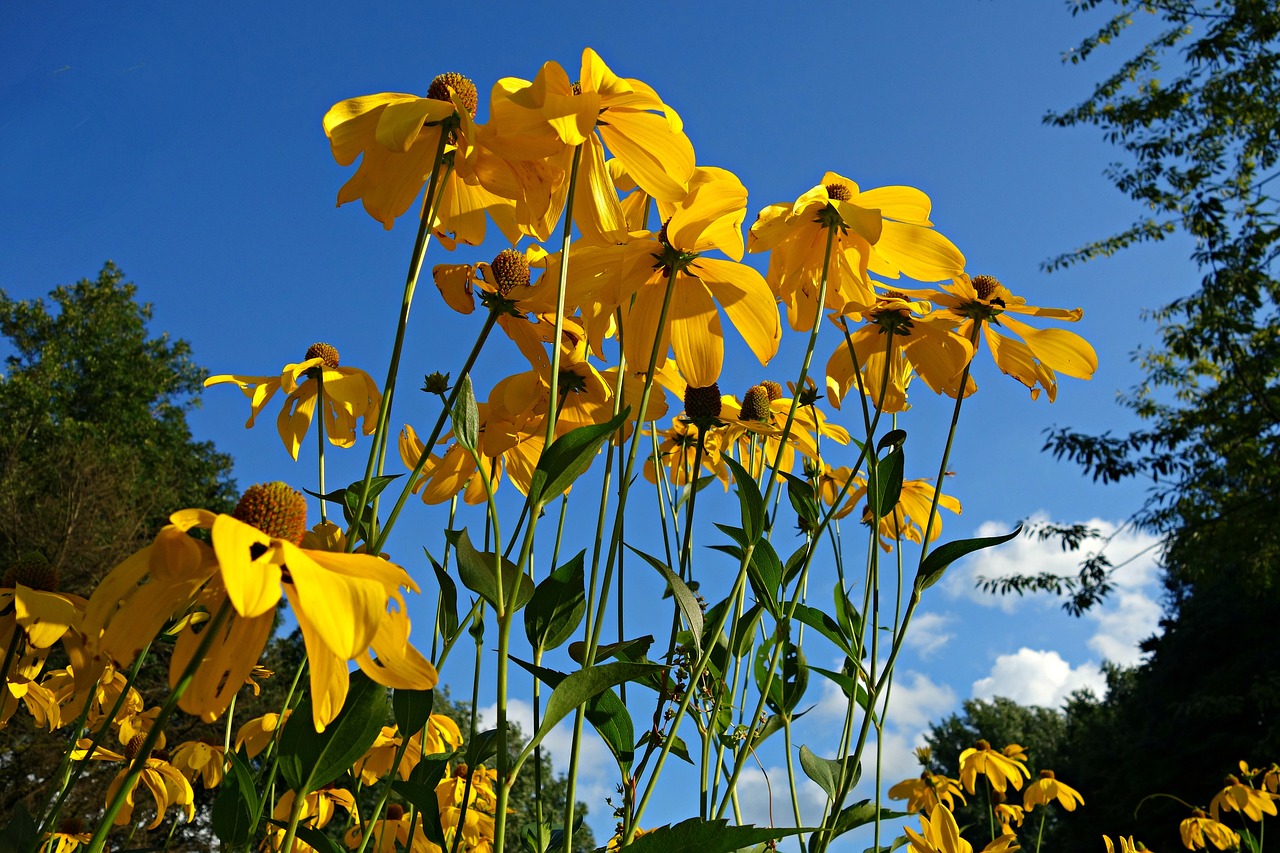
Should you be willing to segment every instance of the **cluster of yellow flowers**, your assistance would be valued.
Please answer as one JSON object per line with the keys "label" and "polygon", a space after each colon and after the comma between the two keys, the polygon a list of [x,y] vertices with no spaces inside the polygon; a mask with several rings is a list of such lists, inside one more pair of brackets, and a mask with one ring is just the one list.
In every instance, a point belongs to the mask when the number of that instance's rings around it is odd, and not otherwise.
{"label": "cluster of yellow flowers", "polygon": [[[277,432],[295,460],[313,420],[320,427],[322,493],[324,442],[350,448],[361,433],[375,437],[363,499],[388,447],[388,421],[408,307],[429,236],[448,248],[481,244],[491,218],[508,244],[489,263],[436,265],[432,276],[445,306],[464,315],[475,311],[477,295],[489,316],[457,384],[433,375],[423,389],[454,402],[490,330],[500,328],[529,363],[492,386],[467,429],[442,436],[445,413],[427,440],[406,424],[397,445],[412,489],[427,503],[489,501],[504,478],[527,496],[547,444],[575,429],[617,420],[616,442],[648,434],[655,450],[643,468],[649,480],[682,489],[710,474],[728,486],[731,458],[771,487],[798,464],[836,520],[867,499],[869,474],[827,463],[823,447],[852,441],[817,405],[825,395],[837,410],[856,398],[873,436],[869,408],[892,415],[905,411],[911,378],[958,401],[977,390],[970,364],[983,339],[1003,372],[1053,401],[1059,373],[1087,380],[1098,362],[1090,344],[1063,328],[1034,328],[1014,315],[1076,322],[1082,311],[1031,306],[990,275],[968,275],[961,250],[932,226],[930,197],[912,186],[866,188],[832,171],[794,201],[765,206],[744,237],[748,190],[735,174],[698,162],[679,114],[646,83],[617,75],[588,47],[575,80],[556,62],[545,63],[532,80],[506,77],[492,87],[487,122],[476,123],[480,93],[457,72],[437,76],[423,96],[387,92],[342,100],[324,115],[323,126],[338,164],[360,164],[338,193],[339,205],[356,200],[387,229],[423,195],[418,237],[387,385],[382,388],[363,370],[341,365],[336,347],[318,342],[277,374],[212,376],[205,384],[235,384],[251,401],[250,426],[280,390],[286,393]],[[75,720],[76,734],[111,731],[125,751],[107,750],[100,737],[82,739],[72,758],[126,762],[109,795],[108,818],[128,823],[139,781],[154,795],[157,827],[171,805],[193,815],[193,782],[216,788],[235,764],[222,745],[191,741],[165,756],[163,728],[175,707],[209,722],[222,718],[258,666],[281,603],[287,601],[307,647],[311,723],[318,734],[337,719],[349,694],[352,661],[377,684],[404,691],[430,690],[438,681],[435,666],[411,644],[405,592],[419,592],[409,573],[379,553],[401,503],[382,527],[360,514],[347,532],[326,520],[308,529],[305,498],[282,482],[250,487],[230,515],[197,508],[175,511],[152,543],[113,569],[87,599],[58,593],[37,560],[17,567],[0,584],[0,626],[6,690],[0,693],[0,726],[23,704],[38,725],[52,730]],[[438,851],[398,804],[362,823],[351,792],[331,787],[276,799],[273,813],[291,829],[270,829],[263,849],[312,849],[293,835],[297,825],[323,827],[338,809],[349,814],[348,846]],[[948,808],[982,773],[997,791],[1022,787],[1025,754],[981,745],[961,756],[960,782],[928,775],[893,789],[922,814],[923,835],[908,830],[914,850],[967,850]],[[485,850],[502,832],[505,790],[490,771],[457,765],[435,788],[447,839],[462,835],[464,850]],[[790,328],[810,334],[803,366],[788,396],[780,382],[764,379],[737,396],[721,394],[725,316],[762,367],[780,350],[782,305]],[[929,480],[907,480],[895,505],[862,514],[884,549],[906,540],[926,545],[940,534],[937,509],[960,512],[960,503]],[[410,773],[418,758],[459,746],[460,732],[434,717],[422,733],[385,730],[351,773],[366,783]],[[122,675],[161,634],[172,640],[169,702],[149,710]],[[1025,811],[1055,799],[1071,810],[1080,796],[1048,774],[1030,785],[1021,807],[1000,804],[1003,833],[987,850],[1014,849],[1012,829]],[[243,725],[235,745],[249,759],[276,743],[290,708]],[[819,382],[807,375],[823,319],[839,338]],[[61,640],[70,665],[44,674],[47,651]],[[742,261],[747,253],[770,253],[765,275]],[[681,401],[683,413],[664,429],[668,393]],[[542,248],[563,216],[559,250]],[[617,352],[617,363],[606,368],[606,346]],[[940,288],[904,286],[903,277]]]}

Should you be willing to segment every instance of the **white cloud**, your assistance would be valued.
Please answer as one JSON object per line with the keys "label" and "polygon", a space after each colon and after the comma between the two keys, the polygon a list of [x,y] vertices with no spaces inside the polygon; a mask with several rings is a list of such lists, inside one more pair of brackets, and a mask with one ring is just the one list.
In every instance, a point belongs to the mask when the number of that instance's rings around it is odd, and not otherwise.
{"label": "white cloud", "polygon": [[1118,590],[1112,593],[1105,606],[1089,612],[1088,617],[1098,623],[1098,631],[1088,640],[1088,645],[1103,658],[1122,665],[1131,666],[1141,662],[1143,655],[1137,644],[1159,631],[1160,607],[1158,603],[1143,592]]}
{"label": "white cloud", "polygon": [[914,650],[919,657],[927,658],[940,649],[955,636],[944,629],[954,620],[948,616],[931,612],[917,615],[913,618],[905,640],[905,645]]}
{"label": "white cloud", "polygon": [[998,656],[989,676],[974,682],[972,693],[975,698],[989,699],[998,696],[1009,698],[1021,704],[1058,708],[1074,690],[1087,687],[1100,696],[1105,694],[1106,686],[1105,678],[1096,664],[1089,661],[1074,668],[1055,651],[1039,651],[1024,647],[1014,654]]}
{"label": "white cloud", "polygon": [[[766,775],[757,765],[743,769],[737,784],[738,803],[744,823],[766,826],[796,826],[785,766],[768,766]],[[815,827],[821,821],[827,796],[819,786],[803,775],[797,760],[795,770],[798,776],[796,790],[802,825]]]}
{"label": "white cloud", "polygon": [[[986,607],[999,607],[1006,612],[1012,612],[1029,599],[1056,603],[1057,599],[1046,592],[1022,597],[1015,595],[998,596],[977,588],[977,578],[995,579],[1020,574],[1033,575],[1045,572],[1061,575],[1076,575],[1082,560],[1090,550],[1096,550],[1097,543],[1086,544],[1084,551],[1064,551],[1056,540],[1041,541],[1035,537],[1024,535],[994,548],[980,550],[949,568],[942,587],[954,598],[964,597]],[[1112,537],[1104,552],[1112,564],[1120,567],[1113,573],[1112,581],[1119,590],[1147,590],[1156,582],[1158,575],[1158,538],[1127,528],[1120,530],[1115,523],[1095,518],[1080,523],[1098,529],[1103,537]],[[986,521],[979,526],[974,535],[979,538],[1009,533],[1011,526],[1002,521]],[[1041,511],[1029,520],[1034,523],[1047,520],[1048,516]]]}

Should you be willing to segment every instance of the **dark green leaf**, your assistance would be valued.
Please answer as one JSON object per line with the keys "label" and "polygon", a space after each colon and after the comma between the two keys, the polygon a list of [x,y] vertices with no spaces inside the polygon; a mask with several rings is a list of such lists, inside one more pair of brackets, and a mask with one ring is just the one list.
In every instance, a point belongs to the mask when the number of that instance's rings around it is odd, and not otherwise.
{"label": "dark green leaf", "polygon": [[787,481],[788,498],[799,519],[808,525],[810,529],[816,528],[820,520],[820,512],[813,487],[808,481],[788,473],[783,473]]}
{"label": "dark green leaf", "polygon": [[218,791],[212,810],[211,825],[215,835],[225,846],[236,846],[248,843],[251,838],[255,816],[259,814],[261,807],[252,771],[239,753],[231,753],[230,758],[231,767]]}
{"label": "dark green leaf", "polygon": [[583,669],[568,675],[553,691],[547,702],[545,713],[537,732],[533,736],[526,747],[526,753],[543,740],[557,724],[577,707],[613,687],[626,681],[636,680],[661,670],[661,666],[624,662],[612,662]]}
{"label": "dark green leaf", "polygon": [[479,415],[470,375],[465,373],[458,384],[454,404],[450,413],[456,442],[465,449],[474,452],[477,446],[479,431]]}
{"label": "dark green leaf", "polygon": [[532,597],[535,588],[531,579],[520,571],[513,563],[493,552],[479,552],[475,550],[465,528],[459,531],[446,530],[445,534],[456,550],[460,578],[465,586],[482,597],[501,614],[507,612],[507,608],[500,604],[495,561],[500,561],[502,574],[502,596],[511,602],[510,612],[519,611]]}
{"label": "dark green leaf", "polygon": [[900,448],[905,441],[907,434],[903,429],[894,429],[885,433],[876,443],[876,450],[881,451],[887,447]]}
{"label": "dark green leaf", "polygon": [[664,563],[657,559],[628,545],[627,547],[643,559],[663,576],[674,596],[675,600],[689,627],[695,644],[697,655],[701,655],[701,639],[704,624],[703,613],[695,595],[683,580]]}
{"label": "dark green leaf", "polygon": [[449,768],[449,756],[424,756],[412,773],[409,780],[393,780],[392,786],[394,791],[417,808],[423,822],[423,830],[429,840],[443,849],[448,849],[439,815],[439,806],[435,791],[437,785]]}
{"label": "dark green leaf", "polygon": [[[596,651],[595,660],[597,664],[615,656],[622,657],[626,656],[630,657],[643,656],[653,644],[655,638],[651,635],[646,635],[641,637],[598,646]],[[578,664],[583,664],[585,659],[586,643],[579,641],[569,644],[568,651],[571,659]]]}
{"label": "dark green leaf", "polygon": [[847,656],[853,656],[853,638],[847,636],[841,626],[825,613],[807,605],[797,603],[792,617],[817,631],[832,642],[841,651]]}
{"label": "dark green leaf", "polygon": [[439,610],[438,617],[442,632],[446,640],[450,640],[457,635],[459,628],[459,619],[457,607],[457,586],[445,570],[428,552],[427,555],[432,564],[440,590]]}
{"label": "dark green leaf", "polygon": [[867,493],[868,503],[874,516],[883,518],[891,514],[901,495],[904,467],[904,455],[901,447],[897,447],[879,461],[873,472]]}
{"label": "dark green leaf", "polygon": [[940,580],[947,568],[958,559],[972,552],[1002,544],[1018,536],[1022,529],[1020,525],[1010,533],[1000,536],[959,540],[947,543],[930,552],[919,568],[916,579],[916,588],[921,591],[927,589]]}
{"label": "dark green leaf", "polygon": [[558,438],[543,452],[532,477],[528,497],[535,511],[539,510],[552,500],[561,496],[590,465],[602,445],[626,420],[631,407],[626,407],[606,423],[576,428]]}
{"label": "dark green leaf", "polygon": [[740,504],[743,531],[744,529],[747,540],[744,544],[744,548],[757,541],[764,532],[765,509],[758,485],[749,472],[727,454],[721,457],[733,472]]}
{"label": "dark green leaf", "polygon": [[[676,735],[670,749],[670,753],[692,765],[694,762],[688,752],[687,744]],[[651,740],[652,732],[646,731],[641,736],[637,744],[637,748],[648,744]],[[661,749],[661,741],[659,744],[655,749]]]}
{"label": "dark green leaf", "polygon": [[301,796],[316,790],[338,778],[373,744],[390,712],[386,688],[373,682],[362,671],[350,675],[349,691],[342,709],[334,720],[321,732],[315,731],[310,697],[305,698],[291,716],[282,731],[279,746],[279,769],[289,787]]}
{"label": "dark green leaf", "polygon": [[322,853],[346,853],[348,852],[331,839],[322,830],[300,823],[296,828],[296,836],[298,840],[304,842]]}
{"label": "dark green leaf", "polygon": [[729,644],[729,648],[736,658],[740,658],[746,654],[755,640],[758,627],[764,613],[762,604],[755,604],[743,613],[734,629]]}
{"label": "dark green leaf", "polygon": [[535,650],[547,650],[557,648],[575,632],[582,619],[586,606],[583,551],[574,556],[568,563],[554,570],[538,584],[524,613],[526,635]]}
{"label": "dark green leaf", "polygon": [[398,689],[392,692],[392,705],[393,715],[400,732],[407,737],[421,730],[426,724],[433,711],[434,701],[434,693],[431,689],[424,690]]}
{"label": "dark green leaf", "polygon": [[25,853],[36,848],[39,840],[37,836],[39,828],[23,803],[19,802],[12,809],[10,821],[3,833],[0,833],[0,853]]}
{"label": "dark green leaf", "polygon": [[659,827],[635,839],[627,849],[633,853],[734,853],[744,847],[813,830],[803,828],[770,828],[750,826],[729,826],[727,819],[705,820],[698,818],[690,818],[677,824]]}
{"label": "dark green leaf", "polygon": [[838,580],[833,590],[834,606],[836,617],[843,630],[846,637],[850,638],[850,643],[856,643],[862,634],[863,623],[860,616],[842,586]]}
{"label": "dark green leaf", "polygon": [[[634,724],[626,707],[612,689],[606,689],[585,703],[584,715],[602,737],[624,771],[628,771],[634,758]],[[568,678],[566,674],[529,663],[513,657],[513,661],[553,688],[557,688]]]}
{"label": "dark green leaf", "polygon": [[[808,669],[827,678],[839,687],[846,698],[856,695],[856,703],[866,711],[870,711],[869,705],[870,701],[866,688],[853,677],[848,671],[838,672],[814,666],[809,664]],[[850,659],[846,658],[845,669],[850,670]],[[873,714],[873,720],[877,719]]]}
{"label": "dark green leaf", "polygon": [[475,733],[476,734],[466,746],[466,763],[473,767],[478,766],[497,755],[499,746],[499,733],[496,728]]}

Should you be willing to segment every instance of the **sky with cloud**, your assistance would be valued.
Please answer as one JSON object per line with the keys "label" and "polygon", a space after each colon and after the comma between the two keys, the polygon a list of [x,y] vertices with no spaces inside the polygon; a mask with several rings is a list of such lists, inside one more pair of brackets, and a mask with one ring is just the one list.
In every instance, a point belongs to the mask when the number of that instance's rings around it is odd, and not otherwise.
{"label": "sky with cloud", "polygon": [[[1136,213],[1102,173],[1117,153],[1090,131],[1046,128],[1043,114],[1075,104],[1138,43],[1126,34],[1116,52],[1073,67],[1060,57],[1102,20],[1070,15],[1064,5],[995,0],[913,0],[898,4],[653,3],[611,10],[477,2],[464,8],[391,3],[370,7],[292,0],[248,9],[219,4],[24,4],[6,12],[6,50],[0,60],[1,127],[0,284],[15,299],[41,296],[55,285],[94,276],[106,258],[115,259],[154,309],[153,328],[191,341],[195,360],[215,373],[272,374],[320,339],[338,345],[344,362],[381,375],[414,230],[403,222],[387,232],[354,204],[335,210],[334,198],[350,171],[334,164],[319,119],[339,99],[380,91],[420,92],[437,72],[457,69],[475,78],[483,94],[502,76],[532,77],[548,58],[575,69],[584,45],[593,46],[618,74],[645,80],[680,112],[701,164],[733,169],[750,190],[747,225],[764,204],[794,200],[831,169],[868,187],[902,183],[923,188],[933,200],[932,222],[965,252],[971,273],[992,273],[1034,304],[1084,308],[1077,330],[1097,348],[1100,367],[1090,383],[1063,378],[1057,402],[1035,401],[980,354],[979,393],[965,406],[946,483],[964,509],[943,519],[943,540],[1006,532],[1021,518],[1090,524],[1111,538],[1116,590],[1101,607],[1074,619],[1049,595],[995,598],[975,589],[976,578],[1074,569],[1080,555],[1025,537],[959,561],[925,597],[902,654],[879,750],[885,787],[915,771],[911,752],[928,726],[970,699],[1001,695],[1054,708],[1075,689],[1101,690],[1103,662],[1138,663],[1138,642],[1159,629],[1158,542],[1120,525],[1144,498],[1142,484],[1102,487],[1041,451],[1046,429],[1123,430],[1135,423],[1115,398],[1138,380],[1132,354],[1154,338],[1140,314],[1192,289],[1198,278],[1179,239],[1049,275],[1043,260],[1123,228]],[[313,489],[313,462],[289,460],[267,416],[246,432],[247,402],[231,388],[211,388],[190,420],[196,437],[234,455],[240,485],[278,479]],[[456,370],[473,328],[443,309],[425,277],[409,328],[404,389],[425,372]],[[952,405],[920,386],[900,424],[907,432],[907,477],[934,477]],[[783,752],[774,748],[743,774],[739,799],[744,821],[791,820]],[[793,379],[803,345],[790,338],[766,370],[730,332],[722,390],[735,394],[763,378]],[[421,547],[438,548],[444,515],[416,504],[387,549],[421,580],[431,577]],[[843,696],[815,676],[794,743],[825,743],[842,722]],[[610,835],[611,762],[598,744],[590,746],[579,794],[590,803],[597,838]],[[666,823],[691,815],[692,770],[676,768],[668,795],[656,800],[645,822]],[[641,630],[658,582],[628,562],[628,631]],[[727,557],[699,549],[699,566],[709,598],[726,595]],[[522,367],[510,347],[478,366],[478,389]],[[429,401],[407,392],[397,398],[394,420],[419,424],[435,415]],[[331,487],[363,472],[364,444],[354,453],[329,455]],[[426,262],[489,260],[496,247],[447,253],[435,246]],[[444,674],[457,696],[471,680],[461,651]],[[799,787],[802,817],[815,815],[821,793],[807,782]],[[646,548],[652,520],[639,511],[628,541]],[[703,494],[712,515],[737,511],[714,487]],[[825,606],[834,578],[819,574],[810,595]],[[815,643],[811,662],[839,666],[833,649]],[[548,741],[558,768],[566,762],[562,734]],[[480,705],[493,706],[492,672],[485,673]],[[512,709],[523,723],[532,711],[521,697]],[[836,342],[819,342],[819,367]]]}

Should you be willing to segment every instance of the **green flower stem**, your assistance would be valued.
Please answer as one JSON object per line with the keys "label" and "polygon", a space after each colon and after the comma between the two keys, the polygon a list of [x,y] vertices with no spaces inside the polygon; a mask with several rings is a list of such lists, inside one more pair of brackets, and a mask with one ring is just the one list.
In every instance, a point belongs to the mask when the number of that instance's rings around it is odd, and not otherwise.
{"label": "green flower stem", "polygon": [[805,353],[795,387],[796,391],[792,399],[782,433],[779,437],[778,449],[773,463],[769,471],[762,502],[768,507],[786,449],[786,444],[791,432],[799,402],[800,395],[804,388],[822,321],[829,281],[829,268],[835,233],[834,228],[828,227],[819,291],[814,319]]}
{"label": "green flower stem", "polygon": [[[316,422],[317,426],[318,472],[318,492],[322,495],[327,494],[325,482],[325,448],[326,438],[324,421],[325,417],[325,400],[323,378],[323,365],[313,369],[317,393],[317,411]],[[323,497],[319,499],[321,523],[327,523],[327,502]]]}
{"label": "green flower stem", "polygon": [[[423,210],[410,259],[392,353],[384,386],[382,404],[379,408],[377,425],[360,493],[359,507],[367,506],[375,468],[381,468],[382,451],[385,447],[387,429],[411,305],[431,232],[440,181],[441,166],[449,133],[447,128],[442,128],[430,178],[424,198]],[[354,535],[348,530],[347,552],[353,551],[355,546]],[[453,167],[451,161],[444,171],[449,172]]]}
{"label": "green flower stem", "polygon": [[[391,793],[393,781],[397,778],[398,769],[408,748],[410,740],[410,733],[400,732],[401,742],[397,747],[391,768],[383,785],[371,817],[367,819],[366,826],[377,821],[384,810]],[[365,830],[362,834],[361,842],[355,853],[364,853],[373,834]],[[379,850],[383,849],[380,836],[378,846]],[[380,829],[385,832],[385,823]]]}
{"label": "green flower stem", "polygon": [[[150,640],[141,650],[135,659],[124,685],[110,711],[104,718],[101,728],[95,733],[85,757],[72,768],[64,780],[52,806],[40,824],[36,837],[41,837],[56,825],[62,809],[70,792],[88,765],[97,749],[110,730],[111,725],[127,698],[128,692],[136,679],[147,656],[151,645]],[[90,711],[92,696],[86,698],[85,704],[72,729],[78,738]],[[72,750],[68,749],[64,754],[55,777],[61,777],[67,772]]]}
{"label": "green flower stem", "polygon": [[[1048,804],[1046,803],[1043,808],[1037,835],[1036,853],[1040,853],[1044,827],[1046,820],[1048,808]],[[995,838],[993,833],[992,841],[994,842]]]}
{"label": "green flower stem", "polygon": [[[552,358],[549,389],[549,400],[554,401],[558,399],[559,373],[569,259],[573,220],[572,214],[578,179],[582,148],[580,143],[574,150],[566,198],[562,237],[557,295],[557,302],[552,343]],[[551,445],[554,438],[557,415],[553,407],[549,407],[546,423],[544,450]]]}
{"label": "green flower stem", "polygon": [[231,612],[231,603],[225,599],[203,632],[200,644],[166,700],[131,764],[125,777],[105,811],[89,845],[88,853],[100,853],[104,848],[107,836],[113,827],[113,822],[123,806],[126,796],[132,792],[163,729],[202,663],[215,637],[219,633]]}
{"label": "green flower stem", "polygon": [[285,835],[280,848],[280,853],[291,853],[302,812],[306,804],[306,797],[300,792],[295,791]]}
{"label": "green flower stem", "polygon": [[[798,794],[795,782],[796,778],[792,754],[792,743],[791,718],[789,714],[783,717],[785,751],[788,782],[795,826],[799,827],[803,825],[798,800]],[[875,849],[879,847],[878,842]]]}
{"label": "green flower stem", "polygon": [[[373,546],[369,549],[371,553],[380,553],[386,542],[392,528],[412,491],[414,482],[425,467],[430,457],[432,449],[442,433],[459,393],[462,378],[469,374],[497,320],[498,310],[491,308],[479,335],[464,364],[458,379],[450,390],[428,440],[423,444],[423,451],[416,465],[408,477],[397,501],[381,529]],[[354,547],[353,539],[349,534],[347,545],[349,550]],[[367,497],[361,505],[367,504]]]}
{"label": "green flower stem", "polygon": [[[483,631],[478,631],[473,634],[475,641],[475,675],[473,679],[469,725],[466,743],[473,741],[477,733],[478,698],[483,652]],[[466,815],[469,808],[474,768],[468,767],[468,771],[454,837],[450,849],[450,853],[457,853],[464,832]],[[477,621],[483,618],[483,604],[481,602]]]}
{"label": "green flower stem", "polygon": [[[646,373],[626,463],[622,476],[613,530],[610,539],[602,580],[597,597],[596,572],[601,537],[597,535],[597,549],[593,565],[587,610],[586,645],[582,668],[594,665],[595,658],[612,580],[613,564],[620,546],[627,498],[640,438],[654,383],[654,375],[677,276],[677,269],[673,266],[668,269],[667,281]],[[574,731],[571,747],[563,853],[572,851],[572,831],[576,777],[582,729],[583,707],[579,706],[575,712]],[[670,748],[671,738],[663,746],[663,756]],[[596,607],[594,611],[591,605],[594,600]]]}
{"label": "green flower stem", "polygon": [[[651,777],[636,808],[631,829],[627,831],[624,843],[628,845],[634,836],[635,827],[639,825],[648,802],[657,786],[656,784],[678,731],[679,725],[687,710],[695,691],[694,687],[700,680],[710,662],[712,647],[708,646],[698,658],[671,722],[669,735],[665,738]],[[755,547],[753,543],[745,549],[730,596],[737,598],[745,587],[747,571]],[[709,636],[716,637],[724,628],[730,616],[727,607],[707,632]]]}

